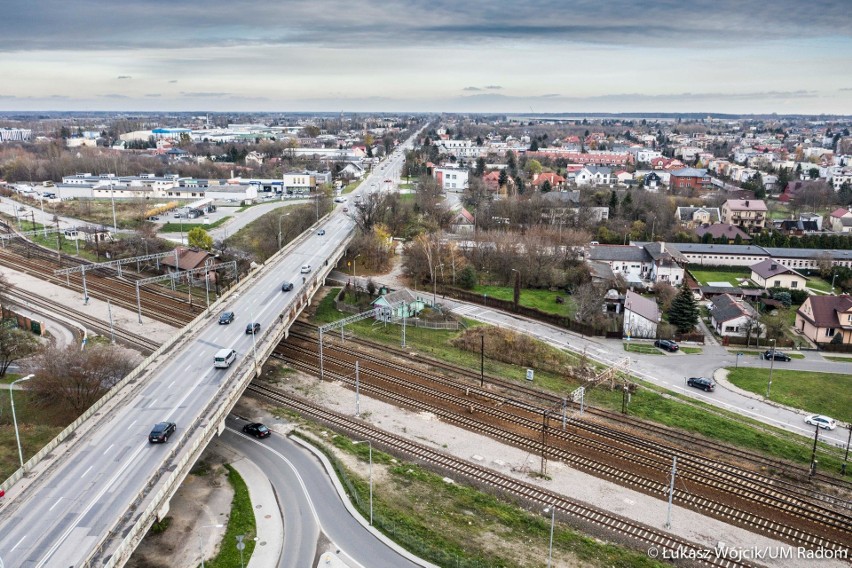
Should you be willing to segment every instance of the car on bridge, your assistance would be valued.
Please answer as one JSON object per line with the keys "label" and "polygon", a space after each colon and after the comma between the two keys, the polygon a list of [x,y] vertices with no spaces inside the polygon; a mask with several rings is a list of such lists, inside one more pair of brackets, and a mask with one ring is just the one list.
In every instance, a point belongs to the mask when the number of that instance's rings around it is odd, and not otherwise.
{"label": "car on bridge", "polygon": [[301,267],[300,272],[300,273],[304,274],[309,273],[311,272],[312,268],[310,264],[306,264]]}
{"label": "car on bridge", "polygon": [[164,443],[168,441],[169,436],[176,431],[176,424],[172,422],[160,422],[155,425],[150,433],[148,438],[150,443]]}
{"label": "car on bridge", "polygon": [[281,291],[284,292],[292,291],[294,287],[294,286],[292,282],[284,282],[281,287]]}
{"label": "car on bridge", "polygon": [[260,327],[261,327],[259,323],[255,322],[253,323],[249,323],[246,327],[245,333],[248,334],[254,335],[260,332]]}
{"label": "car on bridge", "polygon": [[218,322],[220,324],[230,324],[235,319],[235,315],[233,311],[224,311],[220,316]]}
{"label": "car on bridge", "polygon": [[261,423],[250,423],[243,426],[242,431],[247,434],[251,435],[257,438],[265,438],[270,436],[271,432],[268,427]]}
{"label": "car on bridge", "polygon": [[317,235],[322,236],[324,236],[326,233],[324,229],[320,229],[317,233]]}

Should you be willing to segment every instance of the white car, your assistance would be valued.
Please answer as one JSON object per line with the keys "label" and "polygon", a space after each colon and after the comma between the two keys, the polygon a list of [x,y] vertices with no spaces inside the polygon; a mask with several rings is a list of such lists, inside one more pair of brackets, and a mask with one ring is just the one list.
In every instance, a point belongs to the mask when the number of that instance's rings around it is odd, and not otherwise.
{"label": "white car", "polygon": [[306,273],[310,273],[312,269],[312,268],[310,264],[306,264],[301,267],[300,272],[304,274]]}
{"label": "white car", "polygon": [[812,425],[816,425],[823,429],[834,430],[836,427],[836,421],[829,417],[822,415],[811,415],[805,418],[805,423]]}
{"label": "white car", "polygon": [[334,200],[334,202],[339,203],[344,203],[348,200],[344,197],[336,197]]}

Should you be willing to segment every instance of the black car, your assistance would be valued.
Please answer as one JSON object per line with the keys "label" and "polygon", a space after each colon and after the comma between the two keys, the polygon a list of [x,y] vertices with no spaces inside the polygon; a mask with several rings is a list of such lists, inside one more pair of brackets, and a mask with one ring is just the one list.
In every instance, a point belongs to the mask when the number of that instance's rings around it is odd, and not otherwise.
{"label": "black car", "polygon": [[290,282],[284,282],[281,287],[281,291],[283,292],[287,292],[293,290],[294,285]]}
{"label": "black car", "polygon": [[249,323],[246,328],[246,334],[256,334],[260,331],[260,327],[261,327],[259,323],[255,322],[256,323]]}
{"label": "black car", "polygon": [[317,234],[317,235],[322,236],[324,236],[326,233],[324,229],[320,229]]}
{"label": "black car", "polygon": [[669,340],[663,339],[654,341],[654,346],[670,352],[678,351],[679,347],[675,342]]}
{"label": "black car", "polygon": [[263,438],[271,436],[271,431],[264,424],[260,423],[250,423],[243,426],[242,431],[247,434],[251,435],[258,438]]}
{"label": "black car", "polygon": [[160,422],[155,425],[149,435],[149,443],[163,443],[168,441],[169,436],[175,432],[176,428],[176,424],[172,422]]}
{"label": "black car", "polygon": [[227,311],[220,314],[218,322],[220,324],[230,324],[235,318],[235,313],[231,311]]}
{"label": "black car", "polygon": [[687,380],[688,386],[698,388],[703,390],[707,392],[712,392],[715,388],[715,383],[711,379],[704,377],[692,377]]}
{"label": "black car", "polygon": [[763,354],[763,358],[766,360],[774,359],[776,361],[782,361],[787,362],[791,361],[791,357],[785,353],[778,351],[768,350]]}

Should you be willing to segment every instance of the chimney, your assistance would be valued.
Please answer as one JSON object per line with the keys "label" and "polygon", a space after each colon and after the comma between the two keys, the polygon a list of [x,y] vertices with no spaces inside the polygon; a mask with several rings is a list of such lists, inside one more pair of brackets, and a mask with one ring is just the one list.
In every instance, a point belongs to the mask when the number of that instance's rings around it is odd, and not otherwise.
{"label": "chimney", "polygon": [[749,202],[747,199],[745,202],[745,207],[749,207]]}

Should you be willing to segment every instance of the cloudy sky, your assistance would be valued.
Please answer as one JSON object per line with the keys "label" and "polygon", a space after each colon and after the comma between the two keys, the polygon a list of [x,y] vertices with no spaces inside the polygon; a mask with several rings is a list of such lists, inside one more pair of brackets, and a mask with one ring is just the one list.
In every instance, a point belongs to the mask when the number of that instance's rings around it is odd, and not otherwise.
{"label": "cloudy sky", "polygon": [[483,112],[617,112],[852,113],[852,11],[849,0],[489,0],[391,0],[368,2],[360,0],[138,0],[134,3],[99,0],[21,0],[4,2],[0,24],[0,110],[408,111]]}

